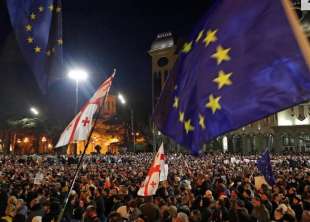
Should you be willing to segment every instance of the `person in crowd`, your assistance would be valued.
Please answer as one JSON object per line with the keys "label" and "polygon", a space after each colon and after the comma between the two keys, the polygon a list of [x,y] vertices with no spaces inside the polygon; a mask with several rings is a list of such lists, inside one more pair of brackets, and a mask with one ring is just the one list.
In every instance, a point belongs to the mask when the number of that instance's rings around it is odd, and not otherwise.
{"label": "person in crowd", "polygon": [[[101,155],[86,156],[82,169],[71,191],[61,222],[227,222],[263,222],[267,221],[296,222],[310,222],[310,156],[306,154],[300,155],[273,155],[271,164],[276,181],[274,185],[263,184],[258,186],[255,182],[255,177],[261,175],[256,166],[257,155],[242,156],[235,154],[210,154],[197,157],[180,153],[174,153],[166,155],[166,162],[169,167],[168,179],[160,183],[156,195],[149,197],[143,197],[136,195],[141,183],[144,179],[154,156],[154,153],[128,153],[116,156],[108,155]],[[78,160],[77,156],[0,156],[0,171],[0,222],[56,222],[63,207],[70,188]],[[36,176],[42,174],[42,177]]]}
{"label": "person in crowd", "polygon": [[253,208],[251,215],[254,220],[258,222],[269,222],[270,220],[270,216],[269,212],[265,206],[262,202],[261,198],[257,193],[252,200]]}

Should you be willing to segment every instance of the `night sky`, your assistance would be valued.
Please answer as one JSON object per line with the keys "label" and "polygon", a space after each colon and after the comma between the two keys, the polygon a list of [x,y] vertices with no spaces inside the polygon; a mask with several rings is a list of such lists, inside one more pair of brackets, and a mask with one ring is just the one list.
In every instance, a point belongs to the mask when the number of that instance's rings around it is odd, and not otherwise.
{"label": "night sky", "polygon": [[29,116],[28,108],[32,105],[38,106],[43,111],[42,115],[60,120],[64,125],[73,118],[74,102],[74,82],[66,77],[67,70],[71,67],[83,67],[91,74],[89,80],[80,86],[80,106],[85,102],[104,79],[112,72],[114,67],[117,68],[117,75],[112,87],[112,93],[120,91],[126,96],[129,104],[134,108],[138,121],[146,123],[151,111],[151,60],[147,53],[152,42],[158,33],[170,31],[178,37],[186,38],[192,29],[208,8],[210,1],[166,1],[162,0],[152,1],[132,1],[116,0],[110,1],[94,0],[90,1],[74,0],[64,0],[63,5],[64,60],[63,79],[59,81],[50,88],[48,97],[40,92],[33,76],[21,56],[12,30],[4,1],[0,1],[0,105],[1,109],[0,119],[11,118],[15,116]]}

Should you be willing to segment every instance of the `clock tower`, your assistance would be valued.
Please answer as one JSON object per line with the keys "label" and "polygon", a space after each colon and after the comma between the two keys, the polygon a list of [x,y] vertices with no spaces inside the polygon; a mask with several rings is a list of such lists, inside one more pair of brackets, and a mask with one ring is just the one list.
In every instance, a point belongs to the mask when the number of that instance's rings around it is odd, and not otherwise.
{"label": "clock tower", "polygon": [[173,67],[177,58],[175,41],[171,32],[167,32],[158,34],[155,40],[154,40],[148,53],[151,57],[152,63],[152,109],[153,111],[157,102],[166,79]]}
{"label": "clock tower", "polygon": [[[177,57],[177,46],[175,40],[171,32],[167,32],[165,33],[161,33],[157,35],[156,39],[152,42],[151,47],[148,53],[151,57],[152,65],[152,114],[158,101],[161,92],[164,86],[166,80],[176,61]],[[177,146],[168,138],[163,136],[156,128],[154,124],[152,125],[153,143],[153,150],[155,151],[162,141],[165,141],[165,145],[168,150]]]}

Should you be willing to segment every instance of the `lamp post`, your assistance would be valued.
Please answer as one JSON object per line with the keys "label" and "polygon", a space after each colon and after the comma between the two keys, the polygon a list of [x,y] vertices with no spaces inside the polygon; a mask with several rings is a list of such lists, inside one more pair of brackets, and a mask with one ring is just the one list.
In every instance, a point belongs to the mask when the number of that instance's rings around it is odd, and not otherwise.
{"label": "lamp post", "polygon": [[[133,146],[133,152],[135,152],[135,140],[134,125],[134,113],[133,109],[129,106],[130,114],[130,119],[131,131],[131,135]],[[123,95],[119,93],[118,95],[118,99],[122,105],[125,105],[126,104],[126,100],[124,96]]]}
{"label": "lamp post", "polygon": [[74,70],[70,70],[68,74],[69,78],[73,79],[75,82],[75,114],[78,112],[78,96],[79,86],[79,82],[82,81],[86,80],[88,78],[88,74],[85,70],[79,69],[72,69]]}
{"label": "lamp post", "polygon": [[37,108],[33,107],[32,108],[31,106],[30,111],[34,116],[38,116],[39,114],[39,112]]}

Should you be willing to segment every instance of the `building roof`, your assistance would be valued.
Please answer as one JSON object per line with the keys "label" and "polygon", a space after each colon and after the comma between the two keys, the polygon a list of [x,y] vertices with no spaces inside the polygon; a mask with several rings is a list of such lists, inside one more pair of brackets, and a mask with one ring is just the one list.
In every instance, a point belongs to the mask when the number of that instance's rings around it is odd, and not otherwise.
{"label": "building roof", "polygon": [[173,47],[175,45],[175,41],[173,36],[171,32],[166,32],[164,33],[159,33],[154,41],[152,42],[150,51],[163,50],[161,49],[169,48]]}

